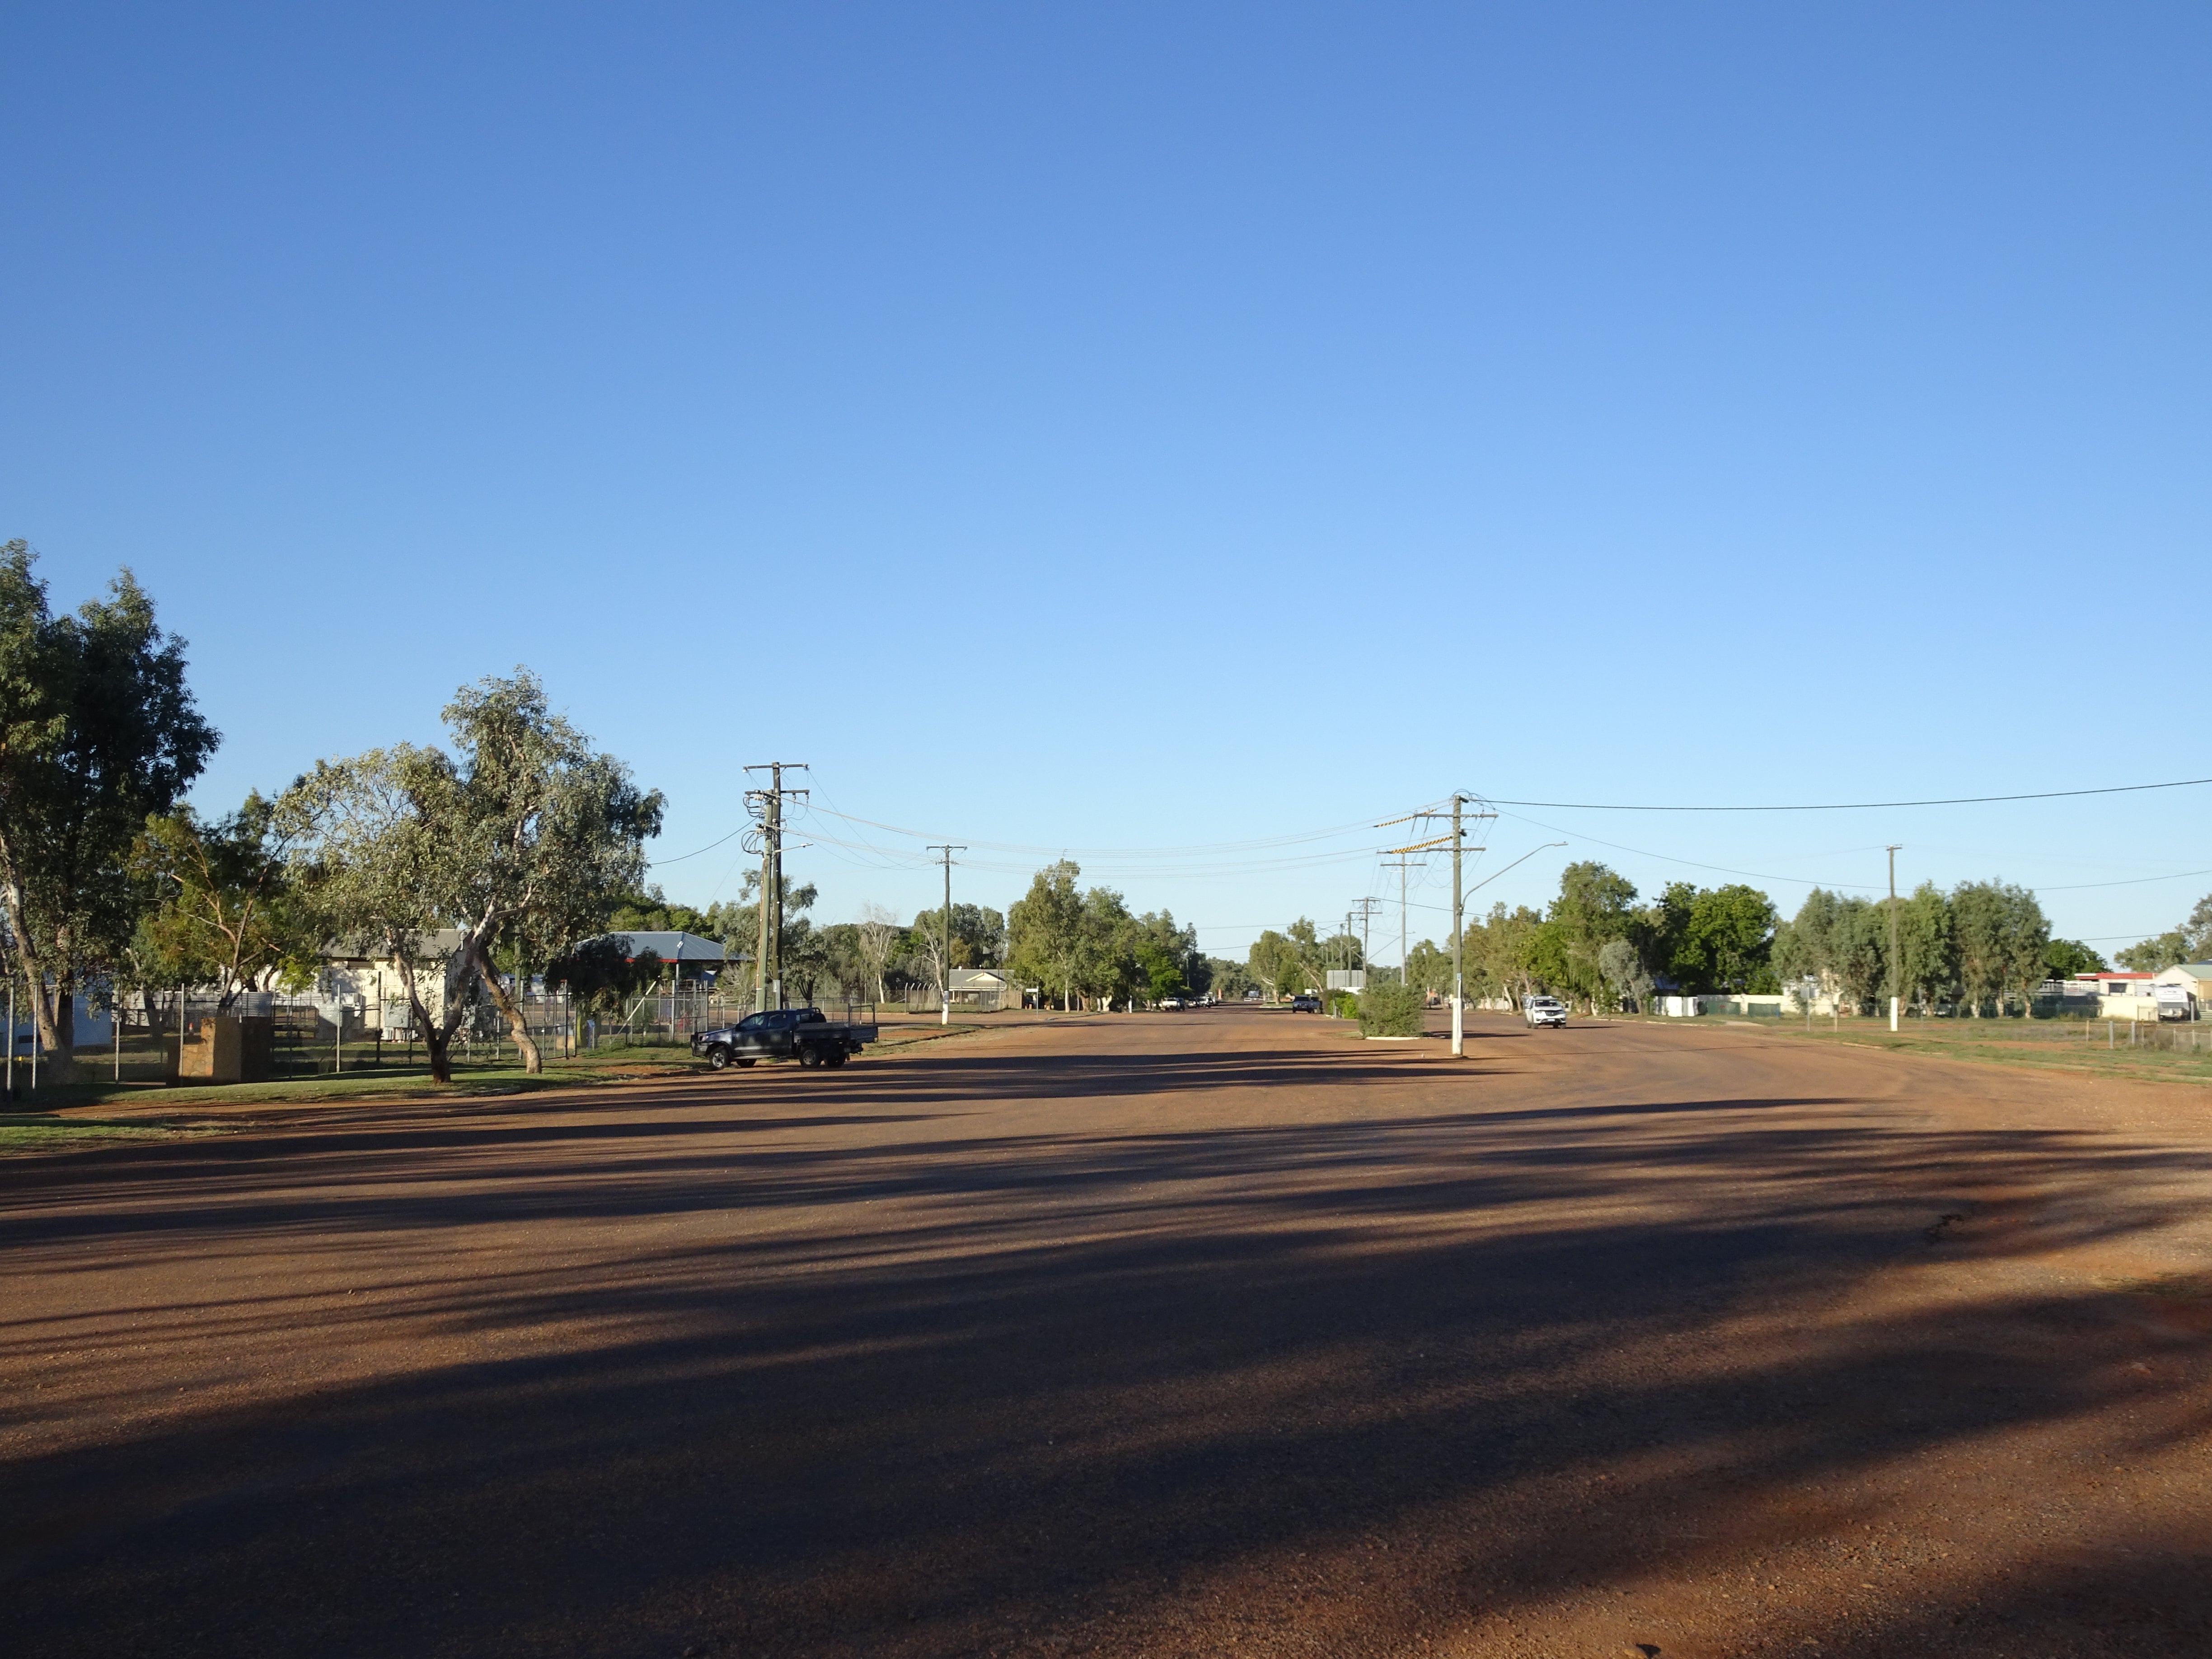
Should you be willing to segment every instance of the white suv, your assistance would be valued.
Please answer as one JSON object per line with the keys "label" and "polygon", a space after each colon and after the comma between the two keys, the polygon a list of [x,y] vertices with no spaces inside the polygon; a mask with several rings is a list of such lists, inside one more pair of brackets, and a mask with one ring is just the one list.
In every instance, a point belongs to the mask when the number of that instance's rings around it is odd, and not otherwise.
{"label": "white suv", "polygon": [[1547,995],[1530,996],[1524,1000],[1524,1013],[1527,1023],[1531,1028],[1547,1026],[1563,1028],[1566,1022],[1567,1008],[1558,999]]}

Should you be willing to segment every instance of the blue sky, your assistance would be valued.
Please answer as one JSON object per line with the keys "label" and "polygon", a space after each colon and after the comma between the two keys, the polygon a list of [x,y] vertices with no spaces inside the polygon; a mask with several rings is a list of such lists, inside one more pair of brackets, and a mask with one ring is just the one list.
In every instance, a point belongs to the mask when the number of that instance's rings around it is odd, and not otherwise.
{"label": "blue sky", "polygon": [[[0,319],[0,534],[28,537],[65,604],[131,564],[191,646],[195,685],[226,741],[198,795],[218,808],[334,753],[432,738],[455,685],[526,662],[575,720],[670,798],[659,879],[678,899],[732,895],[736,824],[749,761],[807,760],[820,806],[793,862],[841,920],[870,900],[911,912],[939,890],[913,836],[971,844],[960,894],[1002,906],[1058,851],[1237,951],[1260,927],[1388,892],[1371,824],[1462,788],[1516,799],[1652,803],[1885,799],[2079,787],[2209,775],[2202,666],[2212,374],[2212,13],[2197,5],[373,7],[12,7],[0,19],[8,109]],[[1498,822],[1484,871],[1567,832],[1481,896],[1540,902],[1566,856],[1602,856],[1644,887],[1756,872],[1787,912],[1812,880],[1878,885],[1892,841],[1905,884],[1997,875],[2037,886],[2062,932],[2104,939],[2167,927],[2212,884],[2206,789],[1992,807],[1737,817],[1530,811]]]}

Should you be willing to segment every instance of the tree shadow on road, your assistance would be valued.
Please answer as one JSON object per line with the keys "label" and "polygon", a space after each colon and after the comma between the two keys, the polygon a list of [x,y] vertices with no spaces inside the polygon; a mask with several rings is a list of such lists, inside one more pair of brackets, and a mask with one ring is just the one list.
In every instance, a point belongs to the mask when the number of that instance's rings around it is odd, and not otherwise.
{"label": "tree shadow on road", "polygon": [[[1972,1556],[1924,1528],[1883,1534],[1880,1496],[1903,1470],[1973,1466],[1990,1447],[2058,1444],[2120,1468],[2190,1445],[2206,1401],[2203,1341],[2182,1323],[2147,1329],[2139,1297],[2030,1272],[2053,1249],[2125,1245],[2199,1202],[2212,1159],[2066,1132],[1951,1133],[1850,1113],[1826,1097],[1577,1102],[1557,1110],[1411,1110],[1329,1124],[991,1134],[977,1101],[1060,1084],[1115,1095],[1086,1069],[983,1057],[913,1091],[850,1092],[808,1117],[800,1085],[772,1085],[784,1140],[682,1096],[545,1125],[518,1111],[225,1148],[167,1146],[45,1171],[0,1223],[11,1273],[70,1271],[91,1250],[150,1251],[178,1270],[230,1253],[308,1255],[407,1285],[410,1317],[480,1340],[474,1358],[112,1431],[10,1456],[0,1565],[19,1652],[825,1653],[1388,1651],[1513,1639],[1564,1653],[1609,1617],[1680,1653],[1725,1627],[1732,1652],[1815,1642],[1885,1656],[1996,1650],[2032,1628],[2041,1652],[2198,1653],[2209,1644],[2202,1540],[2150,1509],[2106,1557]],[[117,1410],[133,1410],[130,1344],[211,1343],[242,1356],[367,1338],[390,1310],[304,1300],[273,1282],[112,1313],[108,1327],[0,1318],[0,1361],[104,1342]],[[395,1239],[459,1246],[478,1227],[579,1220],[625,1229],[599,1256],[439,1266]],[[1135,1090],[1255,1086],[1251,1058],[1167,1055]],[[2033,1238],[2009,1236],[1968,1189],[2043,1194]],[[1649,1600],[1656,1583],[1729,1585],[1745,1606]],[[7,1412],[14,1444],[34,1443],[56,1412],[17,1396]],[[1771,1595],[1746,1564],[1851,1594]],[[2037,1505],[2051,1468],[2029,1462],[2018,1502]],[[1915,1292],[1950,1257],[1977,1271]]]}

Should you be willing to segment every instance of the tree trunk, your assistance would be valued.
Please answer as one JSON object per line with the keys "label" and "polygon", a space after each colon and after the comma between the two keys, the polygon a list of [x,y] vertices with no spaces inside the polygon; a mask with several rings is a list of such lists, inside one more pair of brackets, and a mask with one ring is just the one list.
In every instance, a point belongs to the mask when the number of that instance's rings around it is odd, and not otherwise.
{"label": "tree trunk", "polygon": [[387,949],[399,974],[415,1027],[422,1035],[434,1083],[451,1084],[450,1045],[463,1010],[459,991],[466,975],[456,975],[450,963],[444,975],[444,1000],[440,1020],[433,1022],[422,1000],[413,958],[411,940],[396,939],[387,941]]}
{"label": "tree trunk", "polygon": [[66,975],[56,975],[57,987],[48,991],[46,966],[23,915],[21,890],[13,882],[0,884],[0,914],[3,914],[15,943],[18,965],[23,975],[34,1030],[42,1055],[42,1068],[55,1085],[65,1085],[73,1080],[73,1011]]}
{"label": "tree trunk", "polygon": [[45,1049],[44,1066],[53,1086],[65,1086],[74,1081],[74,1000],[67,976],[59,976],[53,990],[33,998],[38,1006],[41,1047]]}
{"label": "tree trunk", "polygon": [[505,989],[482,946],[471,941],[471,950],[476,969],[495,1006],[507,1023],[527,1074],[543,1074],[543,1060],[538,1048],[527,1031],[526,1018],[519,1002]]}
{"label": "tree trunk", "polygon": [[425,1020],[420,1025],[433,1082],[449,1085],[452,1081],[450,1055],[450,1033]]}

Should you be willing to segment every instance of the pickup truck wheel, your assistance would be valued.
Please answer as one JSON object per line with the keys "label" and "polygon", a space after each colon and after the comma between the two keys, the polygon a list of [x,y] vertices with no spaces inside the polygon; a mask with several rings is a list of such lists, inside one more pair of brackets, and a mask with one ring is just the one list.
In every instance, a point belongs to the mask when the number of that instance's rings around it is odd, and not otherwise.
{"label": "pickup truck wheel", "polygon": [[841,1067],[845,1065],[850,1057],[849,1053],[842,1048],[828,1051],[823,1057],[824,1063],[832,1068]]}
{"label": "pickup truck wheel", "polygon": [[754,1057],[733,1057],[732,1063],[740,1067],[750,1067],[755,1064],[756,1060]]}
{"label": "pickup truck wheel", "polygon": [[798,1060],[802,1067],[813,1068],[821,1066],[823,1058],[822,1051],[817,1046],[808,1045],[799,1049]]}
{"label": "pickup truck wheel", "polygon": [[726,1067],[730,1063],[732,1057],[726,1047],[719,1043],[709,1047],[705,1058],[710,1069],[719,1071]]}

